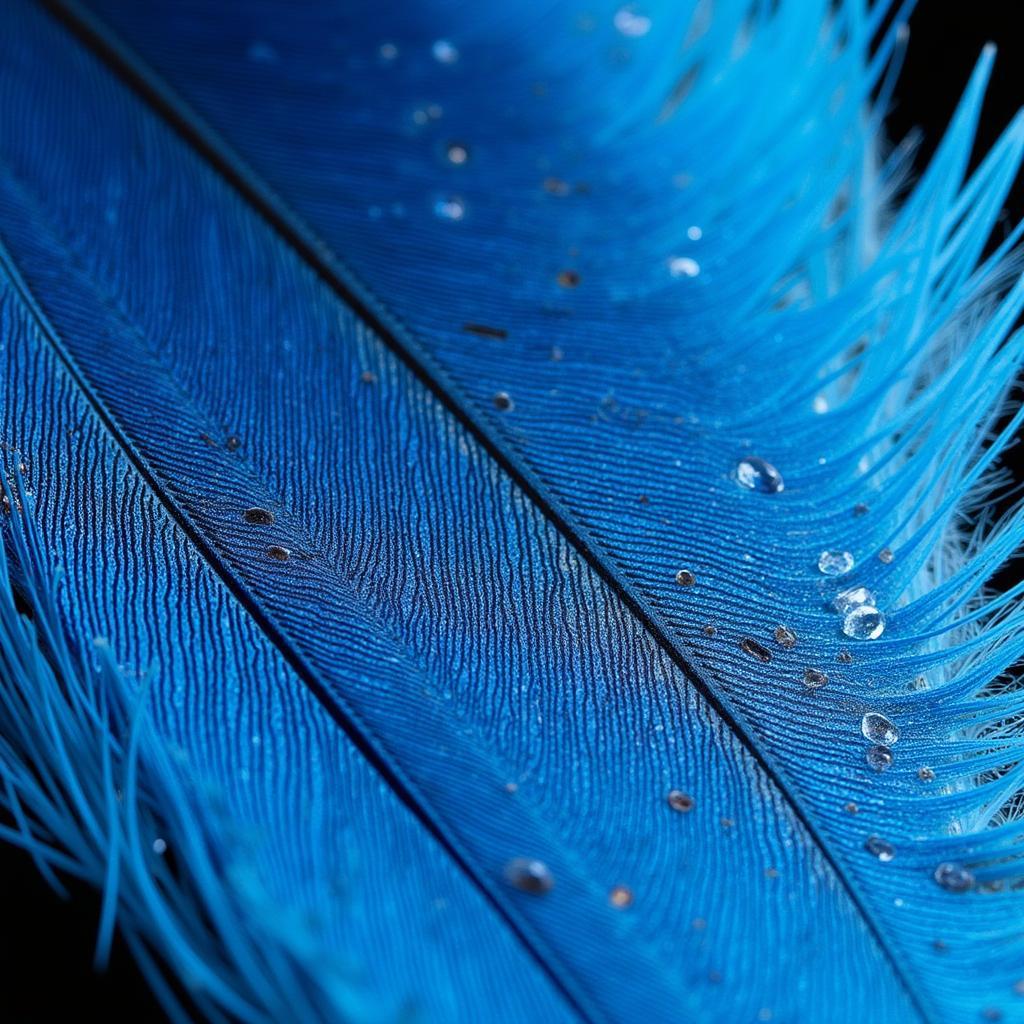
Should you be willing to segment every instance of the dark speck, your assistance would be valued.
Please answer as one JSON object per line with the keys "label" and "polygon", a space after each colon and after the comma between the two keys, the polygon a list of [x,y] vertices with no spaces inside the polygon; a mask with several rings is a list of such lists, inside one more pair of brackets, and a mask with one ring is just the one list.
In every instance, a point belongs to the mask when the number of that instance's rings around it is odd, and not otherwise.
{"label": "dark speck", "polygon": [[274,514],[270,511],[259,507],[253,507],[246,509],[243,513],[243,518],[245,522],[251,525],[272,525],[275,520]]}
{"label": "dark speck", "polygon": [[510,411],[514,408],[514,404],[509,394],[505,392],[499,392],[494,395],[493,400],[495,407],[500,411]]}
{"label": "dark speck", "polygon": [[241,439],[235,435],[229,435],[226,440],[225,445],[228,451],[236,451],[241,445]]}
{"label": "dark speck", "polygon": [[267,555],[270,559],[282,562],[286,561],[290,558],[291,552],[286,548],[276,545],[272,545],[267,550]]}
{"label": "dark speck", "polygon": [[741,650],[762,662],[766,663],[771,661],[771,654],[765,647],[755,640],[748,638],[742,638],[739,644]]}
{"label": "dark speck", "polygon": [[667,798],[668,805],[673,810],[682,813],[686,813],[693,809],[694,805],[694,800],[692,796],[680,790],[674,789],[669,791]]}
{"label": "dark speck", "polygon": [[581,278],[579,273],[574,270],[562,270],[557,277],[557,283],[564,288],[575,288],[580,284]]}

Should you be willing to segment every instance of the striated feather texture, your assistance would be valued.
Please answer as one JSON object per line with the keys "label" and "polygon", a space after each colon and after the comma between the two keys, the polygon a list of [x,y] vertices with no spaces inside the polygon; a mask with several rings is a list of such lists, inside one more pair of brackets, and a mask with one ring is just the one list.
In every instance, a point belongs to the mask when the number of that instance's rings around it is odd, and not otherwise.
{"label": "striated feather texture", "polygon": [[[998,465],[1024,414],[1007,401],[1022,355],[1016,230],[992,253],[985,246],[1020,163],[1024,123],[1018,119],[968,177],[972,138],[993,54],[986,50],[930,170],[908,189],[905,148],[887,149],[879,129],[906,42],[901,12],[859,0],[614,6],[308,5],[92,0],[87,6],[10,0],[0,38],[0,329],[5,370],[0,422],[15,579],[34,626],[2,585],[4,834],[27,847],[47,872],[71,871],[104,888],[100,960],[116,913],[171,1013],[262,1019],[861,1021],[1024,1019],[1019,797],[1018,589],[987,590],[1020,541],[1020,511],[992,523],[976,510],[1007,486]],[[884,618],[847,619],[835,606],[861,586]],[[195,1007],[179,1006],[166,978],[178,978]],[[519,858],[543,862],[525,880]]]}

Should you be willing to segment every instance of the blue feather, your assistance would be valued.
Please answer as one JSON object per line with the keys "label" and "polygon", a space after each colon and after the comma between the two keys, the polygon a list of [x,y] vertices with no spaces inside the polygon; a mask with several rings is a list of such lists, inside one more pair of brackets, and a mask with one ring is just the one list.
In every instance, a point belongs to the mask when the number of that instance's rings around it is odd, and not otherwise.
{"label": "blue feather", "polygon": [[[1016,586],[995,597],[988,586],[1022,539],[1020,507],[991,523],[981,510],[1007,483],[999,465],[1024,416],[1010,399],[1021,356],[1018,228],[990,255],[985,245],[1022,161],[1023,118],[967,173],[992,53],[985,51],[931,168],[908,190],[905,149],[887,150],[879,129],[906,43],[902,12],[861,0],[604,6],[585,19],[558,5],[309,6],[102,1],[51,4],[55,16],[15,0],[0,43],[0,212],[4,450],[26,464],[20,492],[7,485],[13,547],[35,626],[26,626],[2,580],[5,807],[44,872],[72,871],[105,888],[100,960],[117,913],[155,986],[179,977],[202,1014],[262,1019],[532,1019],[863,1020],[969,1021],[987,1013],[1024,1021],[1018,812],[1021,621]],[[151,855],[151,836],[164,839],[175,862]]]}

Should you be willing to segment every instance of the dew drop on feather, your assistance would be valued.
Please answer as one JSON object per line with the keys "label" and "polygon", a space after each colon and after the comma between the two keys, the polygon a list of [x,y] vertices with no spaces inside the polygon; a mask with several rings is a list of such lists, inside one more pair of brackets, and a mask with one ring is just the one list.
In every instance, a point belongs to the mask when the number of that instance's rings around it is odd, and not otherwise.
{"label": "dew drop on feather", "polygon": [[847,551],[839,551],[825,550],[820,553],[817,562],[818,569],[824,576],[835,577],[847,574],[853,569],[855,563],[853,555]]}
{"label": "dew drop on feather", "polygon": [[459,51],[450,41],[443,39],[439,39],[433,43],[431,50],[433,56],[435,60],[442,64],[449,65],[456,63],[459,58]]}
{"label": "dew drop on feather", "polygon": [[466,164],[469,159],[469,150],[464,144],[453,142],[448,144],[446,151],[446,157],[449,163],[458,166]]}
{"label": "dew drop on feather", "polygon": [[970,870],[958,862],[943,862],[938,865],[934,873],[935,881],[944,889],[950,892],[957,893],[968,892],[974,885],[976,879]]}
{"label": "dew drop on feather", "polygon": [[681,569],[675,574],[675,582],[679,585],[685,587],[691,587],[695,585],[696,579],[694,573],[689,570]]}
{"label": "dew drop on feather", "polygon": [[885,840],[877,836],[870,836],[865,843],[865,848],[867,852],[882,862],[888,862],[894,859],[895,853],[893,846]]}
{"label": "dew drop on feather", "polygon": [[267,550],[267,557],[273,560],[283,562],[288,561],[291,553],[288,549],[278,545],[272,545]]}
{"label": "dew drop on feather", "polygon": [[892,751],[889,747],[882,745],[875,745],[868,749],[865,756],[868,765],[877,772],[885,772],[892,764],[894,759]]}
{"label": "dew drop on feather", "polygon": [[498,410],[503,412],[510,411],[514,408],[514,403],[510,396],[507,392],[497,392],[493,398],[493,403]]}
{"label": "dew drop on feather", "polygon": [[877,712],[871,712],[864,714],[861,723],[861,734],[871,742],[890,746],[895,744],[899,738],[899,732],[896,726],[885,716]]}
{"label": "dew drop on feather", "polygon": [[539,895],[550,891],[554,885],[554,878],[546,864],[537,859],[520,857],[510,860],[506,865],[504,871],[504,877],[509,884],[522,891],[530,894]]}
{"label": "dew drop on feather", "polygon": [[885,630],[886,620],[884,614],[876,608],[870,605],[862,605],[845,616],[842,626],[843,633],[850,638],[861,640],[873,640],[879,638]]}
{"label": "dew drop on feather", "polygon": [[781,473],[770,463],[760,457],[749,456],[742,459],[737,463],[734,473],[734,480],[743,488],[765,494],[781,493],[784,489],[784,481]]}
{"label": "dew drop on feather", "polygon": [[845,616],[857,608],[866,605],[875,606],[875,594],[866,587],[858,586],[840,591],[833,600],[833,606],[840,614]]}

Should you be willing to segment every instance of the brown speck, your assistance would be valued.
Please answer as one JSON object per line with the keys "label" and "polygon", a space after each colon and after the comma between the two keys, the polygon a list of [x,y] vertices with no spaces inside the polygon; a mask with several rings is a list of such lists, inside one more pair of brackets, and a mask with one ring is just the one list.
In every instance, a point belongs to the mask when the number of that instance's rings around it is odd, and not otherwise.
{"label": "brown speck", "polygon": [[852,814],[856,814],[860,811],[858,806],[855,802],[851,801],[845,804],[844,809],[847,813]]}
{"label": "brown speck", "polygon": [[728,829],[734,826],[734,820],[727,817],[720,817],[720,824],[724,829]]}
{"label": "brown speck", "polygon": [[762,662],[766,663],[771,661],[771,654],[765,647],[755,640],[748,638],[741,638],[739,645],[741,650]]}
{"label": "brown speck", "polygon": [[717,629],[714,625],[709,623],[704,626],[702,632],[703,630],[704,635],[710,638],[717,635]]}
{"label": "brown speck", "polygon": [[625,909],[632,905],[634,898],[632,891],[627,886],[617,885],[610,890],[609,897],[609,903],[617,909]]}
{"label": "brown speck", "polygon": [[465,332],[481,336],[502,340],[507,339],[508,333],[506,329],[473,323],[465,323],[462,328]]}
{"label": "brown speck", "polygon": [[575,288],[580,284],[581,278],[579,273],[574,270],[562,270],[557,277],[557,283],[564,288]]}
{"label": "brown speck", "polygon": [[940,939],[935,939],[932,944],[933,950],[938,953],[943,954],[947,953],[949,948],[947,943]]}
{"label": "brown speck", "polygon": [[797,645],[797,636],[789,627],[780,624],[775,628],[774,637],[777,643],[785,649],[791,649]]}
{"label": "brown speck", "polygon": [[371,371],[362,371],[360,375],[360,381],[365,384],[373,384],[377,382],[377,375]]}
{"label": "brown speck", "polygon": [[853,662],[853,657],[848,651],[842,650],[837,656],[837,661],[844,664],[849,664]]}
{"label": "brown speck", "polygon": [[504,412],[510,411],[515,407],[512,399],[508,393],[502,391],[497,393],[493,397],[493,403],[498,410]]}
{"label": "brown speck", "polygon": [[869,512],[869,505],[862,503],[858,503],[853,508],[853,515],[856,517],[861,517]]}
{"label": "brown speck", "polygon": [[678,789],[672,789],[667,795],[667,801],[670,808],[676,812],[687,813],[693,809],[695,802],[692,796]]}
{"label": "brown speck", "polygon": [[679,585],[685,587],[692,587],[696,582],[696,577],[690,570],[680,569],[675,576],[675,582]]}
{"label": "brown speck", "polygon": [[641,494],[638,499],[639,503],[644,505],[649,504],[650,500],[646,494]]}
{"label": "brown speck", "polygon": [[544,179],[543,186],[545,191],[552,195],[563,197],[570,193],[570,187],[567,182],[556,177],[548,177]]}
{"label": "brown speck", "polygon": [[768,867],[764,873],[766,878],[771,879],[775,879],[779,877],[779,871],[773,867]]}
{"label": "brown speck", "polygon": [[272,545],[267,550],[267,557],[273,560],[282,562],[287,561],[290,557],[291,553],[288,549],[278,545]]}

